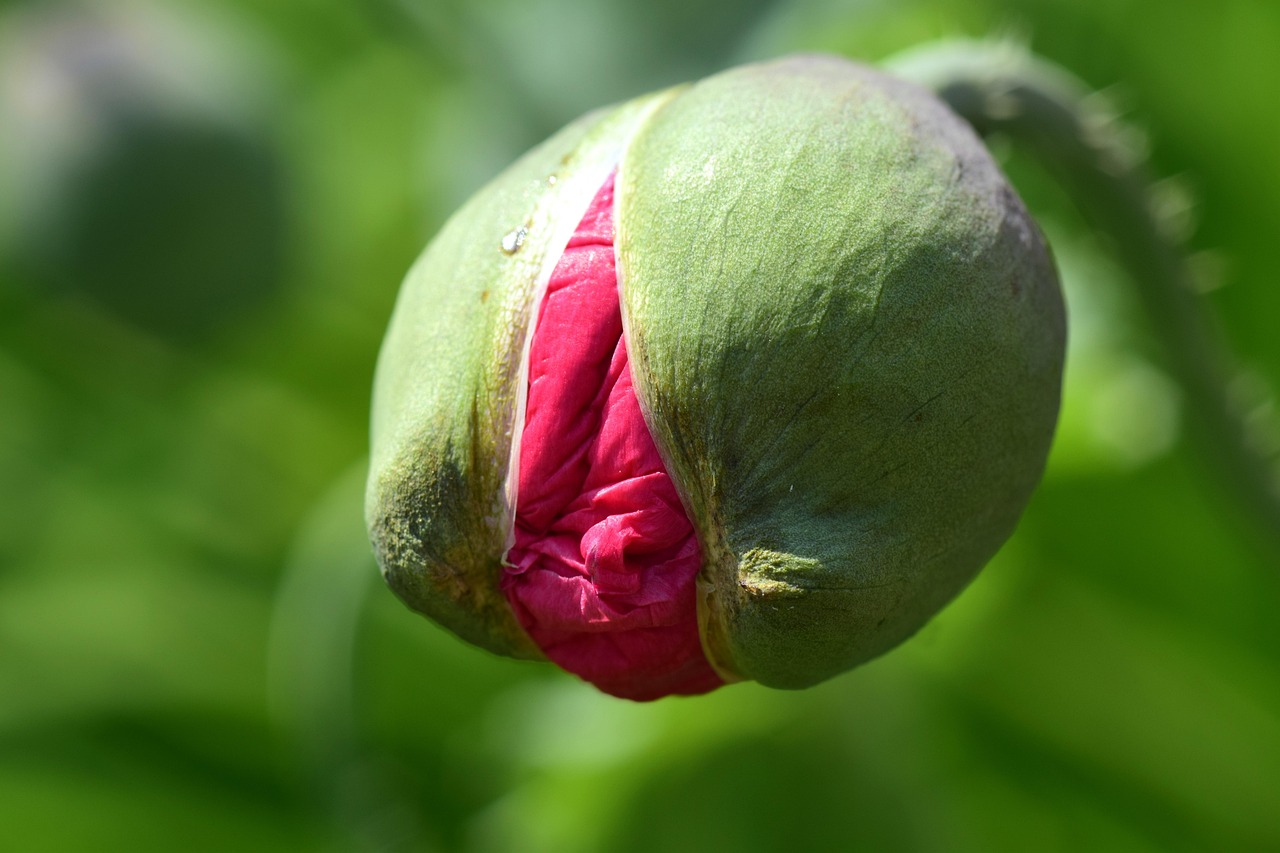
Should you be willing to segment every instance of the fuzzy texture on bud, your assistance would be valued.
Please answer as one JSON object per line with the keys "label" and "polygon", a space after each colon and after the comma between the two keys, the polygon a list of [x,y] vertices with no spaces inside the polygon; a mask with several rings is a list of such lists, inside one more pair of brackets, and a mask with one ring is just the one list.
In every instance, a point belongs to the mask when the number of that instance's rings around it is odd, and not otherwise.
{"label": "fuzzy texture on bud", "polygon": [[1010,534],[1043,468],[1057,415],[1065,335],[1063,308],[1053,267],[1039,231],[971,129],[925,91],[844,59],[808,56],[749,66],[588,115],[521,158],[451,219],[409,273],[379,359],[366,516],[387,582],[408,604],[470,641],[504,655],[551,659],[617,695],[646,699],[750,678],[777,687],[807,687],[874,657],[907,638],[964,586]]}

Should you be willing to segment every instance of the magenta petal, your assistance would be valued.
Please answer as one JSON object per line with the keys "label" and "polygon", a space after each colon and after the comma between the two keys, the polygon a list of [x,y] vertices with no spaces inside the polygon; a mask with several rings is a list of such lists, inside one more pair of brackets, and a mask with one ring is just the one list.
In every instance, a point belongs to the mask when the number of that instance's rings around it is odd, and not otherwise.
{"label": "magenta petal", "polygon": [[531,348],[526,423],[522,434],[514,546],[509,550],[503,588],[521,624],[552,661],[612,694],[637,700],[706,692],[723,684],[701,649],[696,615],[696,578],[702,562],[698,542],[645,423],[633,388],[622,331],[613,244],[613,176],[595,197],[554,270],[538,316]]}

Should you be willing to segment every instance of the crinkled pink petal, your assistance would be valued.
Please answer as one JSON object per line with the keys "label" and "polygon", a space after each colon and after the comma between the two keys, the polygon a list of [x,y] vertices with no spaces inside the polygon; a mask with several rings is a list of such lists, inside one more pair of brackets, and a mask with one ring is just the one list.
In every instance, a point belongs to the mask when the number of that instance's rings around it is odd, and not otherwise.
{"label": "crinkled pink petal", "polygon": [[723,684],[702,652],[697,625],[695,580],[702,560],[696,536],[644,422],[632,383],[621,322],[613,241],[613,176],[595,197],[554,270],[538,316],[531,347],[526,422],[522,433],[514,547],[508,552],[503,588],[521,624],[552,661],[612,694],[637,700],[706,692]]}

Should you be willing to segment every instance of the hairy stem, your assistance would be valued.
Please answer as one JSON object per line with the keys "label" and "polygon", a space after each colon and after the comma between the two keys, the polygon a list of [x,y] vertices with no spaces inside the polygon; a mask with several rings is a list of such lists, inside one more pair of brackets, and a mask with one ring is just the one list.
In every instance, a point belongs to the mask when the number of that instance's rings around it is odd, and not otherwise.
{"label": "hairy stem", "polygon": [[1191,414],[1188,427],[1202,454],[1237,497],[1273,547],[1280,553],[1280,464],[1251,439],[1242,408],[1227,391],[1237,372],[1225,343],[1196,293],[1193,271],[1173,229],[1159,213],[1141,157],[1126,147],[1124,129],[1096,98],[1065,72],[1009,44],[956,42],[935,45],[905,53],[888,63],[896,73],[929,86],[982,135],[1003,134],[1032,153],[1057,179],[1088,221],[1111,239],[1115,255],[1134,282],[1144,311],[1165,352],[1167,364],[1183,389]]}

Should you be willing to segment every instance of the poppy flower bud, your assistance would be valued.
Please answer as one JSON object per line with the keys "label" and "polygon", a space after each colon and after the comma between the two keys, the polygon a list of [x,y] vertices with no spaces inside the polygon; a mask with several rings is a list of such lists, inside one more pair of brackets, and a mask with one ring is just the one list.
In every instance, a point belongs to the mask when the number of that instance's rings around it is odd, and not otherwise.
{"label": "poppy flower bud", "polygon": [[783,688],[809,687],[902,643],[958,592],[1008,537],[1042,472],[1057,416],[1065,335],[1063,307],[1053,266],[1039,230],[972,130],[929,93],[865,67],[834,57],[805,56],[743,67],[583,117],[529,153],[471,199],[428,246],[405,282],[379,359],[366,520],[385,578],[403,600],[463,638],[500,654],[550,659],[613,694],[636,699],[702,692],[741,678]]}

